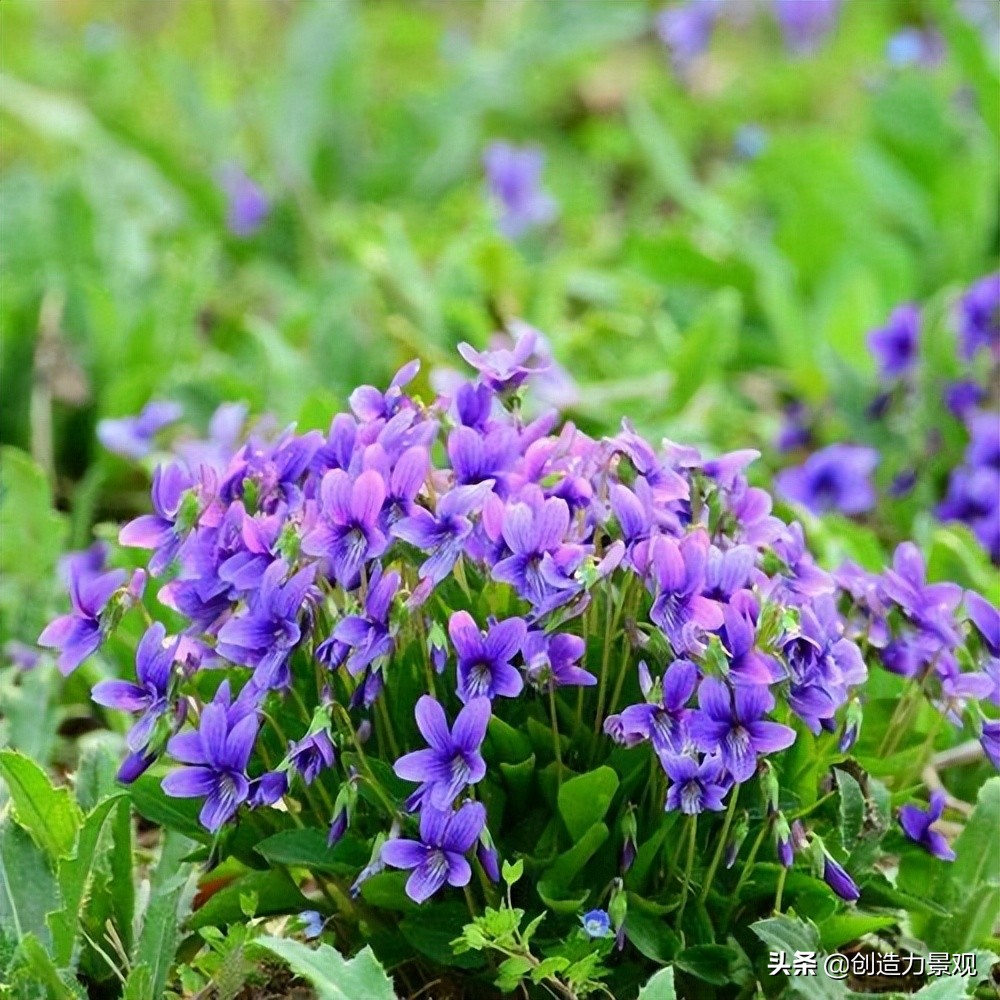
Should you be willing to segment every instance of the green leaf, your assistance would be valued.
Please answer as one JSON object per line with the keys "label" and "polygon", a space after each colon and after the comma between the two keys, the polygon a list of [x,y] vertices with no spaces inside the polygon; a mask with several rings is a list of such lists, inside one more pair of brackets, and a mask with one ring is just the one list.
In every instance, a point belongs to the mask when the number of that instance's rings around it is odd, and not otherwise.
{"label": "green leaf", "polygon": [[601,821],[606,814],[619,784],[618,774],[609,767],[604,766],[570,779],[562,784],[558,793],[558,805],[560,813],[572,838],[576,841],[595,824]]}
{"label": "green leaf", "polygon": [[44,986],[48,1000],[78,1000],[83,994],[71,988],[61,975],[53,960],[41,943],[33,934],[28,934],[19,942],[17,962],[29,971],[33,978],[33,984]]}
{"label": "green leaf", "polygon": [[137,812],[147,819],[169,830],[173,830],[192,840],[207,844],[211,843],[212,837],[197,820],[201,805],[197,799],[180,799],[167,796],[160,786],[160,778],[147,772],[129,786],[128,794]]}
{"label": "green leaf", "polygon": [[629,902],[624,926],[629,940],[641,954],[653,961],[664,964],[670,962],[680,948],[680,941],[665,919],[662,913],[655,912],[644,906],[641,899],[630,893],[628,898]]}
{"label": "green leaf", "polygon": [[[821,952],[819,933],[813,922],[802,920],[789,914],[758,921],[751,925],[751,930],[770,950],[784,953],[791,962],[796,951]],[[841,982],[830,978],[820,966],[815,976],[789,976],[789,988],[792,995],[805,997],[811,1000],[842,1000],[850,995],[845,985]]]}
{"label": "green leaf", "polygon": [[215,894],[189,918],[188,925],[194,930],[208,925],[219,926],[241,922],[244,917],[241,904],[241,897],[249,893],[257,893],[257,916],[266,916],[296,912],[312,908],[310,903],[285,871],[276,869],[268,871],[250,871],[235,880]]}
{"label": "green leaf", "polygon": [[740,956],[732,949],[726,946],[715,944],[700,944],[682,950],[674,958],[674,966],[703,981],[716,985],[724,985],[732,981],[732,975]]}
{"label": "green leaf", "polygon": [[482,967],[486,960],[477,952],[466,952],[456,955],[450,943],[461,936],[469,917],[468,910],[463,903],[442,902],[406,916],[399,922],[399,931],[407,942],[418,952],[440,965],[469,969]]}
{"label": "green leaf", "polygon": [[0,449],[0,538],[18,541],[14,543],[0,545],[0,577],[24,579],[29,585],[37,585],[38,580],[48,580],[54,568],[65,534],[65,519],[53,509],[51,490],[43,470],[22,452],[9,446]]}
{"label": "green leaf", "polygon": [[821,946],[826,951],[833,951],[847,943],[852,942],[874,931],[899,925],[899,918],[890,914],[876,914],[856,912],[836,913],[821,921],[818,926]]}
{"label": "green leaf", "polygon": [[359,839],[346,836],[332,848],[327,845],[325,832],[314,828],[283,831],[266,838],[255,846],[254,850],[271,863],[320,871],[325,871],[343,874],[356,871],[366,864],[370,851]]}
{"label": "green leaf", "polygon": [[545,880],[553,886],[563,887],[568,886],[573,879],[584,867],[590,859],[609,838],[609,830],[604,823],[596,823],[578,838],[577,843],[567,851],[559,855],[546,871]]}
{"label": "green leaf", "polygon": [[31,760],[15,751],[3,750],[0,754],[0,772],[7,785],[16,810],[17,819],[53,862],[70,853],[82,821],[82,814],[68,789],[54,787],[42,769]]}
{"label": "green leaf", "polygon": [[668,413],[681,412],[706,382],[723,374],[737,347],[742,314],[741,299],[734,289],[722,289],[705,304],[692,325],[685,333],[681,349],[672,360],[671,367],[675,379],[669,398]]}
{"label": "green leaf", "polygon": [[935,980],[911,995],[912,1000],[954,1000],[958,998],[968,996],[969,992],[966,978],[961,976],[947,976]]}
{"label": "green leaf", "polygon": [[677,1000],[674,978],[674,971],[672,967],[667,967],[657,971],[640,990],[637,1000]]}
{"label": "green leaf", "polygon": [[93,870],[96,852],[102,831],[112,811],[117,805],[121,795],[117,795],[101,802],[88,814],[81,828],[74,854],[70,857],[60,860],[58,868],[58,882],[62,899],[62,908],[47,917],[52,934],[52,950],[54,960],[61,966],[70,966],[73,955],[76,934]]}
{"label": "green leaf", "polygon": [[55,878],[42,851],[22,828],[18,826],[8,816],[0,825],[0,925],[11,930],[16,940],[27,934],[34,934],[46,948],[50,941],[50,933],[45,921],[46,914],[59,907],[59,897]]}
{"label": "green leaf", "polygon": [[133,957],[133,966],[142,965],[147,966],[152,984],[149,996],[161,997],[175,953],[186,897],[185,892],[189,879],[189,867],[182,861],[194,845],[192,841],[175,831],[167,830],[163,840],[159,861],[150,881],[150,902],[144,914]]}
{"label": "green leaf", "polygon": [[122,993],[122,1000],[146,1000],[154,995],[152,977],[149,967],[145,965],[138,965],[131,968]]}
{"label": "green leaf", "polygon": [[590,889],[570,890],[543,879],[537,883],[536,888],[539,896],[549,909],[557,913],[569,914],[578,913],[590,894]]}
{"label": "green leaf", "polygon": [[272,937],[262,937],[253,942],[253,947],[266,949],[287,963],[293,972],[307,980],[316,990],[319,1000],[380,1000],[397,1000],[391,981],[369,946],[347,961],[332,946],[321,944],[315,950],[295,941]]}
{"label": "green leaf", "polygon": [[835,767],[834,772],[839,793],[840,811],[840,838],[845,851],[850,852],[861,834],[865,815],[865,797],[860,785],[847,771]]}

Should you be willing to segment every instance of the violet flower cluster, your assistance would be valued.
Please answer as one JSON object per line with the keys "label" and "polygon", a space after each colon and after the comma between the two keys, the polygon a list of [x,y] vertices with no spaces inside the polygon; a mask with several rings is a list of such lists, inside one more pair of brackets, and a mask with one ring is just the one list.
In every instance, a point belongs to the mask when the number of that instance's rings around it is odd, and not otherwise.
{"label": "violet flower cluster", "polygon": [[[940,402],[926,403],[926,390],[940,396],[944,411],[959,421],[967,442],[961,462],[948,468],[943,490],[935,483],[940,501],[934,511],[942,521],[965,522],[995,564],[1000,565],[1000,406],[996,393],[1000,368],[1000,271],[974,282],[961,296],[956,310],[957,360],[961,377],[942,385],[934,373],[920,370],[925,339],[924,317],[918,304],[906,303],[893,310],[884,324],[868,333],[867,343],[878,372],[879,390],[867,413],[875,429],[901,414],[901,422],[908,429],[915,420],[913,406],[934,411]],[[878,497],[873,475],[882,461],[879,451],[866,445],[835,443],[811,452],[802,463],[783,469],[775,479],[780,495],[818,515],[832,510],[853,517],[875,509]],[[787,406],[775,444],[778,453],[789,454],[814,447],[819,416],[795,399]],[[892,499],[908,495],[918,483],[920,468],[932,465],[940,449],[942,427],[928,428],[922,455],[910,454],[906,466],[896,471],[885,489]]]}
{"label": "violet flower cluster", "polygon": [[[619,746],[647,748],[657,809],[694,815],[723,810],[740,785],[760,776],[802,731],[839,733],[845,746],[857,736],[859,721],[848,705],[867,675],[865,652],[874,650],[888,669],[916,678],[934,673],[942,711],[989,739],[997,670],[995,611],[951,585],[927,584],[918,554],[905,547],[882,578],[848,567],[837,577],[819,568],[806,549],[802,528],[774,516],[770,494],[747,481],[752,450],[706,459],[696,450],[666,440],[656,449],[625,423],[617,435],[597,440],[550,411],[528,421],[520,405],[527,383],[544,369],[533,335],[525,332],[509,350],[460,349],[476,376],[426,403],[410,392],[418,364],[403,367],[385,391],[362,385],[324,432],[251,434],[225,462],[176,460],[157,469],[152,488],[152,511],[123,526],[120,544],[147,550],[159,601],[185,624],[177,636],[151,623],[137,649],[135,681],[105,681],[93,692],[97,702],[135,714],[122,780],[132,780],[158,760],[168,765],[164,793],[199,800],[204,828],[216,832],[246,809],[268,809],[286,795],[307,797],[316,785],[337,795],[322,818],[334,842],[358,821],[358,810],[375,809],[386,826],[355,886],[387,866],[409,871],[407,891],[417,901],[470,881],[473,851],[488,876],[498,870],[488,811],[476,792],[488,773],[485,745],[493,725],[517,708],[551,724],[558,781],[587,765],[562,731],[576,713],[600,759]],[[73,611],[46,628],[41,641],[60,650],[67,671],[99,648],[120,616],[142,597],[121,573],[80,572],[72,578]],[[363,762],[377,753],[409,788],[408,796],[392,795]],[[295,728],[276,730],[274,719],[297,715]],[[368,783],[379,806],[356,794],[359,783]]]}
{"label": "violet flower cluster", "polygon": [[[743,14],[738,3],[728,0],[686,0],[686,2],[664,8],[657,16],[655,22],[656,33],[668,50],[675,69],[683,73],[696,57],[700,56],[708,47],[718,21],[730,11],[738,17]],[[778,25],[787,51],[796,56],[805,56],[817,50],[835,27],[842,0],[772,0],[771,10]]]}

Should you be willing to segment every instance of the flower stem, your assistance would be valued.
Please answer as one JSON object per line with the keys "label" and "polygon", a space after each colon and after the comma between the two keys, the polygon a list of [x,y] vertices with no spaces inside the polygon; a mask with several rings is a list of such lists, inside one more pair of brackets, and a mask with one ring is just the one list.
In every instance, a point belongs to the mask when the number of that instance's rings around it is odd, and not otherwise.
{"label": "flower stem", "polygon": [[695,850],[697,827],[697,815],[692,815],[689,820],[688,831],[688,842],[681,901],[676,922],[676,929],[680,931],[689,893]]}
{"label": "flower stem", "polygon": [[728,927],[734,911],[739,902],[740,894],[753,869],[758,854],[771,828],[771,818],[767,817],[761,825],[761,828],[742,867],[742,871],[731,896],[729,905],[725,915],[724,926]]}
{"label": "flower stem", "polygon": [[557,784],[561,786],[563,766],[562,758],[556,706],[555,689],[554,685],[550,683],[548,690],[548,699],[555,757],[557,765]]}
{"label": "flower stem", "polygon": [[720,837],[699,897],[701,903],[706,900],[720,862],[726,847],[727,838],[735,814],[736,806],[739,796],[739,786],[735,786],[731,794],[729,806],[726,812]]}
{"label": "flower stem", "polygon": [[774,912],[777,915],[781,913],[783,891],[788,869],[787,870],[783,865],[779,873],[775,897]]}

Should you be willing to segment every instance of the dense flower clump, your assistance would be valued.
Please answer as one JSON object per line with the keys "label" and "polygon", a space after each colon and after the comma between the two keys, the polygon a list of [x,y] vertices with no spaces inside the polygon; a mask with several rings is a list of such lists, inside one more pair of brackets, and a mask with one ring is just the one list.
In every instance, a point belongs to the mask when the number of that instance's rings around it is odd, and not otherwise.
{"label": "dense flower clump", "polygon": [[[322,818],[334,843],[370,808],[386,823],[358,883],[386,866],[410,871],[407,891],[415,901],[470,881],[470,852],[496,878],[492,807],[476,795],[488,772],[483,746],[494,726],[533,717],[549,727],[557,782],[624,747],[651,750],[655,815],[723,812],[746,781],[774,782],[773,762],[803,734],[837,733],[844,751],[859,737],[862,707],[855,698],[873,664],[916,681],[949,723],[973,732],[998,764],[998,612],[953,584],[928,584],[918,550],[905,544],[882,576],[849,564],[831,575],[809,556],[801,526],[776,517],[769,494],[747,481],[751,450],[713,458],[668,440],[657,450],[626,424],[617,435],[599,441],[549,412],[528,420],[521,406],[526,383],[544,367],[530,330],[509,349],[461,352],[478,376],[428,404],[408,392],[419,366],[406,365],[385,391],[362,385],[326,432],[251,434],[240,446],[193,449],[155,472],[152,510],[121,529],[121,544],[148,550],[159,601],[184,626],[175,637],[152,622],[137,649],[135,681],[103,681],[94,699],[136,715],[120,778],[128,782],[162,758],[174,765],[162,782],[167,795],[202,800],[201,823],[216,832],[245,809],[266,809],[336,774],[339,793]],[[73,611],[46,629],[41,643],[59,648],[65,672],[96,650],[126,611],[143,598],[142,582],[90,562],[71,566]],[[778,860],[790,866],[796,850],[810,851],[828,883],[847,900],[858,895],[849,875],[806,830],[792,831],[769,792]],[[410,792],[397,798],[365,767],[365,753],[384,759]],[[922,815],[905,814],[905,829],[944,856]],[[623,868],[635,857],[634,819],[624,823]],[[281,705],[301,708],[292,732],[276,727]],[[359,782],[377,790],[374,800],[356,795]],[[590,936],[599,923],[592,912],[583,919]]]}

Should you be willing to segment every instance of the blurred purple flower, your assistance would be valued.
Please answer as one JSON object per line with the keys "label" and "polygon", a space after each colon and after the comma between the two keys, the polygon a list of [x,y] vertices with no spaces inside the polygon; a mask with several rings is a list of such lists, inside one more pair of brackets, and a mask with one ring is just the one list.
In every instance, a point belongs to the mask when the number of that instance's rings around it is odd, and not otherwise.
{"label": "blurred purple flower", "polygon": [[690,0],[684,3],[664,9],[655,18],[655,28],[659,39],[669,50],[672,63],[678,71],[683,71],[695,58],[703,53],[708,47],[721,5],[720,0]]}
{"label": "blurred purple flower", "polygon": [[541,175],[545,158],[541,150],[534,147],[516,147],[504,142],[495,142],[486,148],[483,159],[489,191],[499,214],[498,227],[507,238],[516,239],[532,228],[546,224],[556,216],[556,202],[541,186]]}
{"label": "blurred purple flower", "polygon": [[984,347],[989,349],[995,358],[1000,358],[1000,271],[982,278],[970,286],[960,301],[958,311],[962,356],[969,361]]}
{"label": "blurred purple flower", "polygon": [[597,682],[597,678],[579,666],[579,661],[585,651],[585,642],[580,636],[563,633],[548,635],[540,631],[530,631],[524,641],[522,649],[526,675],[530,683],[540,690],[565,686],[594,686]]}
{"label": "blurred purple flower", "polygon": [[166,401],[150,401],[137,416],[114,419],[103,419],[98,422],[96,433],[102,445],[111,452],[132,460],[138,460],[149,454],[153,449],[155,437],[161,430],[180,419],[183,411],[178,403]]}
{"label": "blurred purple flower", "polygon": [[773,6],[786,46],[791,53],[798,55],[805,55],[815,51],[835,26],[841,0],[773,0]]}
{"label": "blurred purple flower", "polygon": [[776,479],[777,488],[787,499],[801,504],[816,515],[833,510],[848,515],[856,515],[869,510],[874,506],[876,498],[871,476],[879,461],[878,452],[871,448],[844,444],[833,444],[811,455],[802,466],[788,468],[779,473]]}
{"label": "blurred purple flower", "polygon": [[972,379],[964,379],[953,382],[946,387],[944,394],[945,403],[951,413],[960,420],[967,421],[976,408],[985,398],[985,389]]}
{"label": "blurred purple flower", "polygon": [[237,164],[228,164],[221,170],[219,179],[220,185],[226,198],[226,225],[230,232],[238,238],[249,238],[261,227],[270,211],[270,203],[264,191]]}
{"label": "blurred purple flower", "polygon": [[868,345],[878,364],[881,377],[887,379],[893,379],[909,374],[917,360],[921,326],[921,317],[919,309],[915,304],[907,303],[895,309],[890,315],[885,325],[872,331],[868,336]]}
{"label": "blurred purple flower", "polygon": [[941,63],[945,54],[945,46],[943,36],[935,29],[909,26],[901,29],[891,36],[887,43],[886,50],[887,61],[892,65],[899,68],[917,66],[927,69],[933,68]]}
{"label": "blurred purple flower", "polygon": [[536,359],[536,363],[530,367],[527,363],[535,353],[539,335],[534,329],[523,325],[511,348],[499,348],[480,352],[464,341],[458,345],[458,352],[467,363],[478,371],[482,382],[498,394],[514,390],[520,387],[531,374],[545,371],[549,365],[544,361]]}
{"label": "blurred purple flower", "polygon": [[860,897],[860,891],[856,884],[846,870],[829,855],[824,854],[823,878],[834,892],[842,899],[849,902],[856,902]]}

